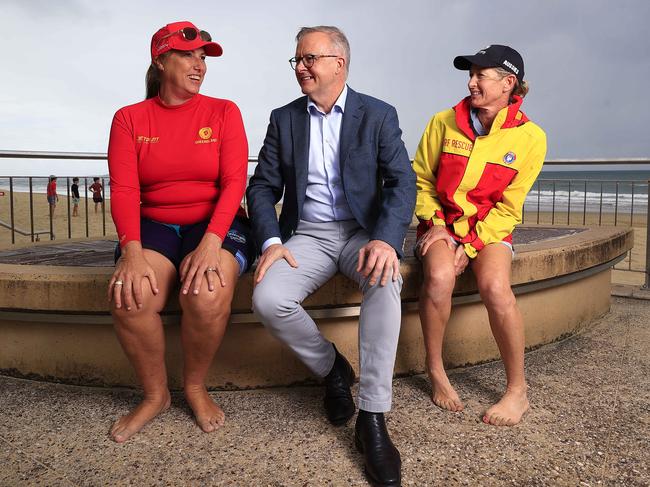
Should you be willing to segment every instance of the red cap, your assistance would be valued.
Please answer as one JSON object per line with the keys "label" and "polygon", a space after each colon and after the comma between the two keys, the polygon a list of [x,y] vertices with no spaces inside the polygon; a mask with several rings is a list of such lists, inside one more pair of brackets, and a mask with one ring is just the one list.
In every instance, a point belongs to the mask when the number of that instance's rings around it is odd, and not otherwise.
{"label": "red cap", "polygon": [[[189,51],[203,47],[207,56],[221,56],[223,52],[222,47],[218,44],[214,42],[203,40],[199,34],[199,30],[195,25],[188,21],[182,21],[168,24],[160,29],[153,35],[151,43],[151,57],[154,59],[164,53],[171,50]],[[196,39],[188,40],[179,31],[188,27],[197,31]]]}

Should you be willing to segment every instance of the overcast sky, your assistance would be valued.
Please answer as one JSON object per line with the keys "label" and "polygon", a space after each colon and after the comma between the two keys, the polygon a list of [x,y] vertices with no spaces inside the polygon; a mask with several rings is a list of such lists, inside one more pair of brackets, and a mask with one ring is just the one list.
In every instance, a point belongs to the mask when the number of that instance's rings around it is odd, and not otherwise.
{"label": "overcast sky", "polygon": [[[3,66],[0,78],[0,149],[106,152],[111,119],[116,109],[144,98],[144,75],[150,61],[149,47],[151,35],[168,21],[189,20],[209,32],[225,48],[222,58],[208,58],[208,72],[201,93],[237,102],[244,117],[251,155],[257,155],[263,139],[271,109],[286,104],[301,94],[287,60],[294,54],[296,31],[303,25],[330,24],[343,28],[350,40],[352,53],[349,86],[382,99],[397,107],[407,149],[412,157],[424,127],[433,113],[451,107],[467,94],[467,73],[452,68],[454,55],[472,54],[488,44],[509,44],[522,54],[531,89],[522,109],[548,133],[548,158],[650,157],[650,110],[647,94],[650,77],[650,1],[646,0],[491,0],[428,0],[226,1],[182,2],[177,1],[0,0],[0,36]],[[65,175],[89,173],[87,164],[63,162],[13,162],[0,159],[0,175],[54,172]]]}

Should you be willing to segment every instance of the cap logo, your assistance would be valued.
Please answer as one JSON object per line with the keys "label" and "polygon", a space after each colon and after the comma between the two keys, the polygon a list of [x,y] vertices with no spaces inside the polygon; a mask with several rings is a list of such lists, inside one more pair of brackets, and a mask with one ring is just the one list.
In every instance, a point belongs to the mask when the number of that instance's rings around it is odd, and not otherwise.
{"label": "cap logo", "polygon": [[514,152],[510,151],[503,156],[503,162],[507,164],[512,164],[516,159],[516,155]]}
{"label": "cap logo", "polygon": [[212,130],[211,127],[204,127],[199,130],[198,134],[201,139],[206,140],[210,138],[212,134]]}
{"label": "cap logo", "polygon": [[512,64],[512,63],[507,60],[504,60],[502,64],[509,68],[514,72],[514,73],[518,75],[519,73],[519,69]]}

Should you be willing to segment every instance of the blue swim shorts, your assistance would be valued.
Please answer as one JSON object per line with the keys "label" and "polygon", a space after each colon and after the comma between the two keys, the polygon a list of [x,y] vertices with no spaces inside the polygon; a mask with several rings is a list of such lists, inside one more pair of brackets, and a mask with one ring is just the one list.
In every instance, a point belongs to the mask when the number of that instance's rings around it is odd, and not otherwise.
{"label": "blue swim shorts", "polygon": [[[183,259],[198,246],[205,233],[209,222],[207,220],[195,224],[185,225],[179,225],[163,223],[141,217],[141,239],[142,247],[158,252],[170,260],[178,270]],[[233,255],[239,264],[239,276],[249,270],[256,256],[256,248],[251,233],[250,223],[246,217],[236,216],[221,246]],[[121,250],[118,243],[115,252],[115,263],[121,255]]]}

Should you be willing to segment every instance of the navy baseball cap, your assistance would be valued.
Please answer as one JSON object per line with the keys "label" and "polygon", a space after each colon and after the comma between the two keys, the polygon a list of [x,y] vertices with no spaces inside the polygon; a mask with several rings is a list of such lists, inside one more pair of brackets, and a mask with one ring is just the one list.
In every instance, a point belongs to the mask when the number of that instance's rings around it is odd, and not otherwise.
{"label": "navy baseball cap", "polygon": [[454,66],[460,70],[469,70],[472,64],[482,67],[501,67],[515,75],[521,83],[524,78],[524,64],[523,59],[519,53],[511,47],[503,45],[490,45],[479,51],[474,55],[457,56],[454,60]]}

